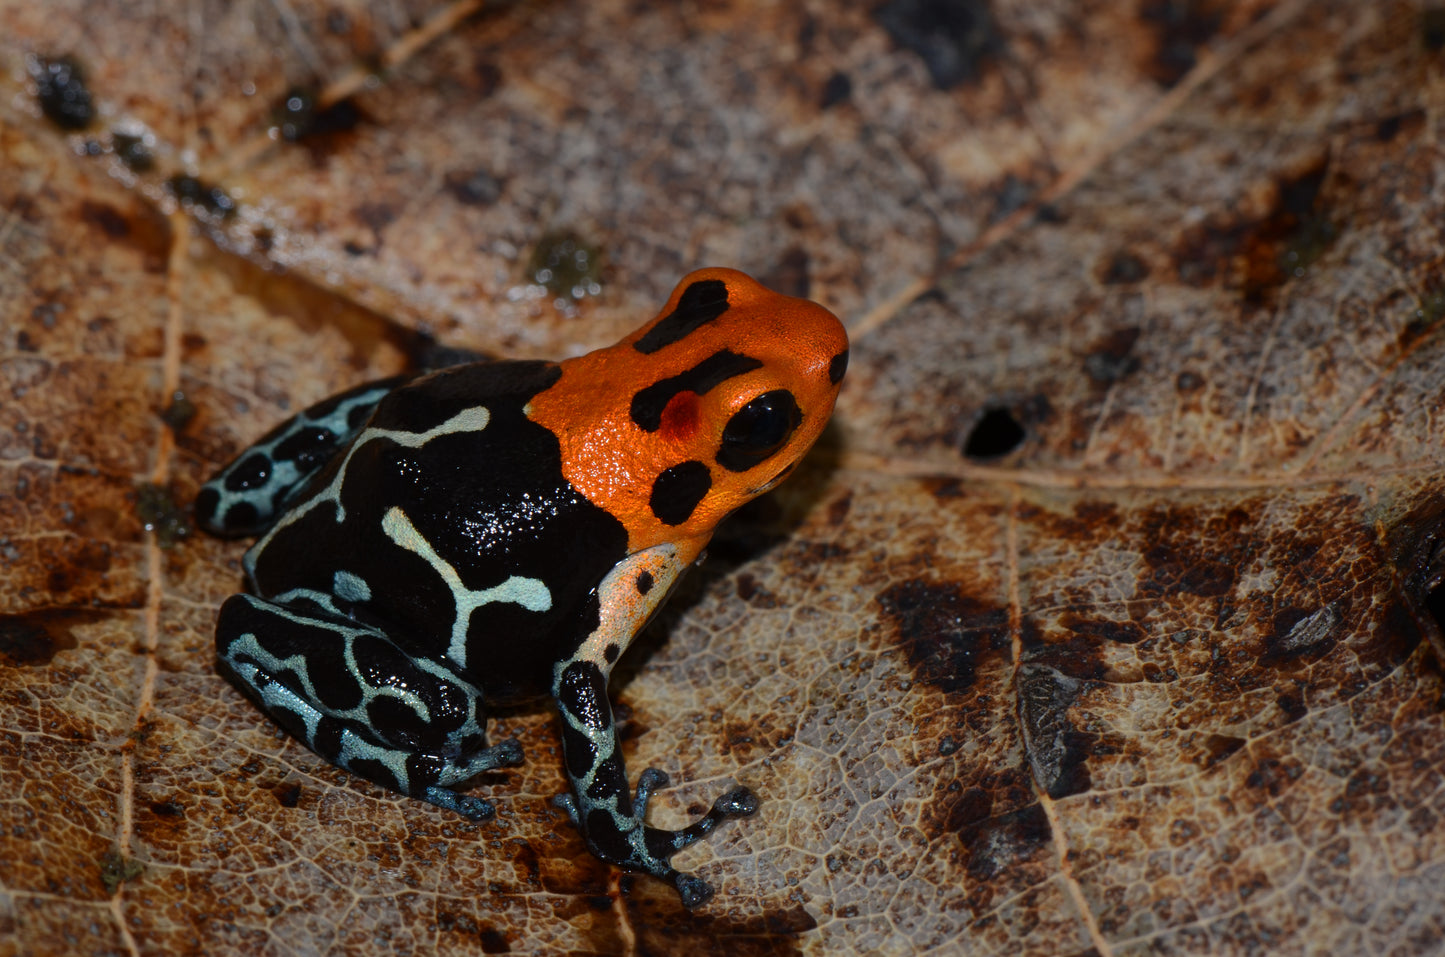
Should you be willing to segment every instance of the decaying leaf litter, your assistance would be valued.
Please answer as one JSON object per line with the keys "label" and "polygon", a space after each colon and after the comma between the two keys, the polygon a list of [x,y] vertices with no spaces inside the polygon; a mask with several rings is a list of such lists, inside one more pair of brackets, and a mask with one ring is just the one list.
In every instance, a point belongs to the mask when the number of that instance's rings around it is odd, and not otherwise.
{"label": "decaying leaf litter", "polygon": [[[1144,3],[1133,9],[967,3],[941,50],[918,38],[935,5],[902,1],[849,11],[768,3],[645,11],[613,5],[193,5],[183,22],[140,7],[76,4],[1,7],[5,83],[0,231],[0,550],[6,789],[0,932],[22,952],[587,950],[861,951],[1178,953],[1438,951],[1440,679],[1430,598],[1438,577],[1439,149],[1440,11],[1410,3]],[[688,783],[657,801],[664,824],[732,780],[756,789],[765,805],[687,860],[723,890],[705,914],[686,916],[666,889],[605,872],[546,801],[563,787],[549,715],[504,714],[492,732],[521,738],[529,763],[477,784],[501,809],[497,822],[474,827],[330,769],[268,725],[212,671],[210,627],[218,600],[237,587],[239,545],[189,536],[162,550],[154,533],[216,464],[289,412],[348,384],[401,368],[432,340],[500,355],[563,357],[618,338],[692,265],[726,262],[825,301],[854,327],[854,359],[831,441],[780,495],[739,517],[657,629],[621,693],[630,766],[658,763]],[[573,302],[526,280],[533,253],[567,243],[598,256],[597,293]],[[93,105],[83,129],[46,117],[34,67],[71,56]],[[985,417],[1016,428],[964,455]]]}

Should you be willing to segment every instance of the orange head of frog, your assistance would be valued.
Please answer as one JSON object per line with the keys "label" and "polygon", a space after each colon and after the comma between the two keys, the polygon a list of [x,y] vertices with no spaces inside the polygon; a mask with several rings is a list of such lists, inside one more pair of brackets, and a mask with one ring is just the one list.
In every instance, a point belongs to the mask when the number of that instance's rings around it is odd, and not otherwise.
{"label": "orange head of frog", "polygon": [[699,550],[723,516],[780,482],[818,437],[830,415],[847,364],[848,344],[845,329],[834,315],[814,302],[774,293],[739,271],[712,267],[689,274],[677,286],[659,316],[615,345],[562,363],[560,380],[530,401],[528,416],[558,436],[564,475],[584,496],[624,522],[632,552],[664,541],[693,542]]}

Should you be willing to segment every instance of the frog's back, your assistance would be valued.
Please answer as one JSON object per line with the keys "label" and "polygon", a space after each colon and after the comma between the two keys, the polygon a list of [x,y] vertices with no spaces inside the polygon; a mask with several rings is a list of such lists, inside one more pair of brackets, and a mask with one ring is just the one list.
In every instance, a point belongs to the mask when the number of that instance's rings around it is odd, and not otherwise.
{"label": "frog's back", "polygon": [[380,626],[419,656],[445,656],[475,680],[493,701],[543,694],[552,682],[551,665],[597,625],[596,584],[626,555],[627,533],[616,519],[584,498],[563,476],[557,436],[525,416],[526,402],[558,380],[557,365],[538,362],[498,362],[458,366],[417,380],[389,394],[351,445],[340,452],[246,560],[258,594],[267,597],[300,589],[328,596],[336,611]]}

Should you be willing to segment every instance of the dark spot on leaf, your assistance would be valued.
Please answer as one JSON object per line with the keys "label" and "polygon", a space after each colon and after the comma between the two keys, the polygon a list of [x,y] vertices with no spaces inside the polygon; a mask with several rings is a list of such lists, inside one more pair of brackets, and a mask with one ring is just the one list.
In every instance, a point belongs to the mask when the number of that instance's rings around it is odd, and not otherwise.
{"label": "dark spot on leaf", "polygon": [[113,896],[121,884],[137,880],[144,872],[145,868],[141,862],[124,856],[113,850],[103,855],[99,863],[101,880],[108,894]]}
{"label": "dark spot on leaf", "polygon": [[362,113],[352,99],[346,98],[323,108],[318,104],[318,90],[310,87],[292,87],[283,96],[273,112],[273,121],[283,139],[289,142],[296,142],[309,138],[317,138],[353,131],[363,119]]}
{"label": "dark spot on leaf", "polygon": [[595,296],[601,291],[602,253],[600,246],[588,243],[574,232],[561,231],[544,234],[538,241],[526,267],[529,281],[545,288],[552,297],[565,303],[575,303],[589,296]]}
{"label": "dark spot on leaf", "polygon": [[110,239],[122,239],[129,235],[131,228],[127,218],[116,208],[107,204],[86,200],[81,203],[80,214],[82,219],[98,228]]}
{"label": "dark spot on leaf", "polygon": [[151,813],[160,817],[179,819],[185,817],[185,809],[183,805],[173,800],[152,802],[149,806]]}
{"label": "dark spot on leaf", "polygon": [[94,118],[94,107],[91,94],[85,83],[84,71],[78,61],[68,55],[53,58],[33,57],[29,64],[29,70],[37,86],[37,97],[44,115],[61,130],[74,131],[85,129]]}
{"label": "dark spot on leaf", "polygon": [[852,93],[852,81],[848,74],[843,72],[834,72],[825,83],[820,99],[820,108],[825,110],[849,99]]}
{"label": "dark spot on leaf", "polygon": [[122,132],[113,132],[112,137],[112,147],[117,158],[132,171],[139,173],[149,172],[155,165],[155,157],[145,136]]}
{"label": "dark spot on leaf", "polygon": [[966,458],[977,460],[995,459],[1013,452],[1024,442],[1026,435],[1024,428],[1008,409],[999,407],[987,408],[969,433],[963,447],[963,453]]}
{"label": "dark spot on leaf", "polygon": [[1094,639],[1129,645],[1137,644],[1148,635],[1141,626],[1131,621],[1121,621],[1110,619],[1084,619],[1071,612],[1066,612],[1061,618],[1061,623],[1075,634],[1087,636]]}
{"label": "dark spot on leaf", "polygon": [[1426,288],[1421,289],[1417,307],[1412,317],[1402,328],[1397,338],[1397,344],[1402,352],[1406,351],[1433,329],[1445,315],[1445,290],[1433,288],[1439,280],[1428,276],[1424,281]]}
{"label": "dark spot on leaf", "polygon": [[52,608],[38,609],[16,615],[0,615],[0,666],[47,665],[58,652],[76,648],[77,641],[73,634],[74,627],[98,621],[107,615],[104,611],[85,609]]}
{"label": "dark spot on leaf", "polygon": [[1246,787],[1265,791],[1272,797],[1279,797],[1291,782],[1298,777],[1298,770],[1295,766],[1275,757],[1265,757],[1258,761],[1244,782]]}
{"label": "dark spot on leaf", "polygon": [[1038,185],[1013,173],[1008,173],[1003,178],[1000,184],[993,190],[994,204],[988,215],[988,222],[996,223],[1006,218],[1032,201],[1038,189]]}
{"label": "dark spot on leaf", "polygon": [[1085,358],[1084,364],[1087,375],[1096,383],[1109,384],[1127,377],[1139,369],[1140,362],[1131,352],[1139,337],[1141,331],[1135,326],[1114,331],[1095,343]]}
{"label": "dark spot on leaf", "polygon": [[379,200],[360,203],[353,211],[356,219],[370,229],[377,238],[377,244],[380,245],[380,234],[398,218],[398,210],[394,204]]}
{"label": "dark spot on leaf", "polygon": [[504,79],[504,73],[493,61],[488,60],[477,63],[473,71],[477,99],[484,99],[493,95],[502,84]]}
{"label": "dark spot on leaf", "polygon": [[493,927],[482,927],[478,935],[482,952],[486,954],[494,954],[511,953],[511,948],[505,934]]}
{"label": "dark spot on leaf", "polygon": [[1068,222],[1068,215],[1055,203],[1043,203],[1036,210],[1034,214],[1034,220],[1041,224],[1059,225]]}
{"label": "dark spot on leaf", "polygon": [[1313,658],[1322,656],[1332,649],[1338,639],[1343,617],[1334,603],[1321,608],[1309,609],[1290,607],[1277,612],[1273,620],[1273,632],[1264,638],[1266,650],[1265,659],[1275,661],[1305,657]]}
{"label": "dark spot on leaf", "polygon": [[1430,5],[1421,10],[1420,17],[1420,38],[1425,49],[1430,52],[1437,52],[1445,47],[1445,6],[1437,5]]}
{"label": "dark spot on leaf", "polygon": [[1211,598],[1226,596],[1233,590],[1240,570],[1258,545],[1249,531],[1254,521],[1244,509],[1234,508],[1221,515],[1203,516],[1188,508],[1159,508],[1149,510],[1141,518],[1139,531],[1149,546],[1141,555],[1148,572],[1139,578],[1138,592],[1139,596],[1172,596],[1175,601],[1180,594]]}
{"label": "dark spot on leaf", "polygon": [[1203,768],[1211,768],[1241,749],[1245,743],[1243,739],[1233,736],[1214,734],[1208,734],[1203,743],[1203,753],[1200,759],[1200,763]]}
{"label": "dark spot on leaf", "polygon": [[1091,781],[1086,762],[1094,736],[1077,730],[1069,717],[1069,709],[1082,691],[1084,683],[1047,667],[1027,664],[1020,669],[1018,685],[1018,706],[1029,763],[1037,785],[1054,799],[1088,791]]}
{"label": "dark spot on leaf", "polygon": [[800,245],[794,245],[785,250],[774,267],[757,278],[761,284],[782,294],[800,298],[808,298],[811,289],[810,268],[810,257],[806,248]]}
{"label": "dark spot on leaf", "polygon": [[917,54],[923,61],[936,88],[946,90],[963,82],[975,80],[987,64],[1001,52],[1003,45],[989,4],[983,0],[889,0],[873,10],[873,19],[886,30],[896,44]]}
{"label": "dark spot on leaf", "polygon": [[1339,237],[1339,231],[1321,198],[1327,172],[1326,158],[1320,155],[1299,173],[1282,178],[1277,184],[1274,207],[1258,220],[1236,221],[1215,217],[1184,231],[1172,256],[1181,282],[1202,287],[1224,277],[1230,287],[1235,288],[1246,303],[1266,307],[1274,303],[1279,288],[1292,279],[1302,279]]}
{"label": "dark spot on leaf", "polygon": [[158,546],[167,550],[190,534],[191,528],[186,512],[178,504],[172,490],[144,481],[136,488],[136,512],[146,530],[154,532]]}
{"label": "dark spot on leaf", "polygon": [[1300,694],[1296,693],[1282,694],[1276,698],[1276,706],[1285,717],[1287,723],[1292,723],[1307,715],[1307,709]]}
{"label": "dark spot on leaf", "polygon": [[740,572],[736,580],[736,592],[739,598],[756,608],[774,608],[779,606],[779,600],[773,592],[760,584],[754,575],[747,572]]}
{"label": "dark spot on leaf", "polygon": [[1149,273],[1148,265],[1138,255],[1126,250],[1114,253],[1100,271],[1100,282],[1106,285],[1133,284],[1139,282],[1148,277]]}
{"label": "dark spot on leaf", "polygon": [[298,783],[283,783],[273,787],[272,792],[278,803],[284,808],[296,808],[299,804],[302,793],[302,786]]}
{"label": "dark spot on leaf", "polygon": [[1155,45],[1152,59],[1145,66],[1146,72],[1163,87],[1172,87],[1197,64],[1197,49],[1208,44],[1220,29],[1226,7],[1217,0],[1146,0],[1140,11],[1140,19],[1155,30]]}
{"label": "dark spot on leaf", "polygon": [[460,203],[471,206],[490,206],[500,198],[503,188],[503,181],[486,170],[478,168],[471,170],[451,170],[444,177],[444,188]]}
{"label": "dark spot on leaf", "polygon": [[1019,810],[983,821],[976,825],[962,829],[959,835],[967,860],[966,869],[971,877],[979,881],[987,881],[1012,870],[1029,861],[1051,845],[1051,833],[1046,815],[1039,803],[1033,803]]}
{"label": "dark spot on leaf", "polygon": [[183,208],[194,211],[198,210],[218,219],[224,219],[234,214],[236,210],[236,203],[222,188],[204,182],[196,177],[184,174],[175,174],[166,181],[166,189],[179,201]]}
{"label": "dark spot on leaf", "polygon": [[1009,646],[1007,609],[985,605],[961,593],[957,585],[913,579],[891,586],[877,596],[882,613],[896,626],[896,642],[904,651],[917,679],[939,688],[946,693],[960,693],[969,689],[976,680],[978,668],[991,657],[996,657]]}
{"label": "dark spot on leaf", "polygon": [[163,422],[175,432],[180,432],[194,417],[197,411],[195,405],[180,391],[175,391],[172,396],[171,402],[161,411],[160,416]]}

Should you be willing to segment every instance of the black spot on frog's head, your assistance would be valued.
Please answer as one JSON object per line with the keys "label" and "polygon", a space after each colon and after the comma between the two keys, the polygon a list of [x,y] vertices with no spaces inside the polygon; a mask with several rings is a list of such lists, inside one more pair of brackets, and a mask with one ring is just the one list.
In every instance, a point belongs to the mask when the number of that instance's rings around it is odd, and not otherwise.
{"label": "black spot on frog's head", "polygon": [[723,349],[709,356],[686,371],[659,381],[637,392],[631,404],[630,417],[639,427],[649,432],[656,432],[661,426],[663,411],[676,395],[687,391],[702,396],[727,380],[763,367],[763,363],[758,359]]}
{"label": "black spot on frog's head", "polygon": [[661,473],[653,484],[649,504],[654,516],[665,525],[674,526],[685,523],[712,487],[711,473],[706,464],[693,460],[672,467]]}
{"label": "black spot on frog's head", "polygon": [[609,643],[604,650],[604,659],[610,664],[615,662],[620,657],[620,647],[615,643]]}
{"label": "black spot on frog's head", "polygon": [[832,358],[829,365],[829,380],[831,384],[836,385],[841,382],[847,369],[849,358],[849,351],[845,350]]}
{"label": "black spot on frog's head", "polygon": [[650,572],[644,571],[637,576],[636,583],[636,589],[640,595],[648,595],[654,584],[654,577]]}
{"label": "black spot on frog's head", "polygon": [[712,279],[693,282],[684,290],[674,310],[660,320],[633,345],[636,350],[645,354],[651,354],[684,338],[700,327],[718,318],[729,308],[727,285],[722,280]]}

